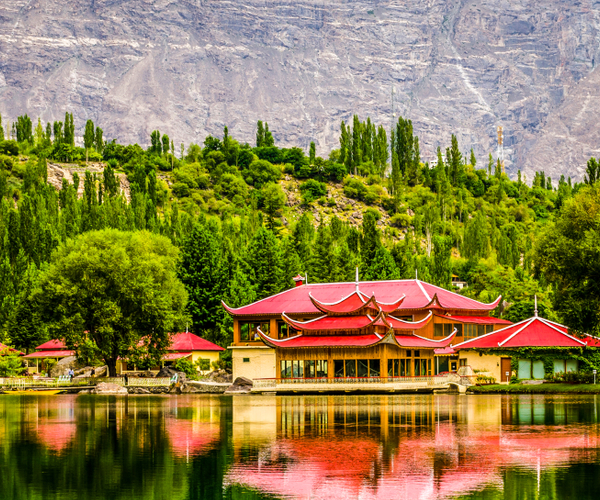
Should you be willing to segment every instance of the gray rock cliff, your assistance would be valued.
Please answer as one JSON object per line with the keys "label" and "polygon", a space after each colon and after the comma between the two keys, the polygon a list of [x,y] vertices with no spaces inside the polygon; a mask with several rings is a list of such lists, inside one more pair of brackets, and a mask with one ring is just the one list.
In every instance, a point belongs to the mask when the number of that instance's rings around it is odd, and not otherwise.
{"label": "gray rock cliff", "polygon": [[321,154],[338,145],[339,123],[355,114],[388,125],[392,122],[391,89],[395,86],[395,111],[412,119],[420,137],[423,161],[434,160],[437,146],[447,147],[453,131],[465,152],[472,146],[481,165],[496,148],[496,125],[504,125],[507,171],[514,176],[520,167],[530,180],[534,170],[543,169],[555,179],[562,173],[581,178],[587,157],[600,154],[597,122],[600,114],[597,63],[600,59],[600,3],[591,1],[474,0],[470,1],[430,0],[415,2],[384,0],[240,0],[13,0],[0,2],[0,113],[9,121],[26,112],[45,121],[63,119],[65,110],[74,112],[79,136],[88,117],[104,128],[105,137],[148,145],[150,131],[157,128],[179,143],[201,142],[207,134],[220,135],[225,124],[235,138],[252,143],[257,119],[267,120],[278,144],[307,146],[314,139]]}

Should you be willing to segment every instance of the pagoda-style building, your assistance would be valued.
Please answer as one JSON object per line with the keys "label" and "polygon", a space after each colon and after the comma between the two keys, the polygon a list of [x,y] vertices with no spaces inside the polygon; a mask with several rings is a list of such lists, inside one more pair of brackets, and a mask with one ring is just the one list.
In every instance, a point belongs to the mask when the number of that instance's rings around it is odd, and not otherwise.
{"label": "pagoda-style building", "polygon": [[451,349],[452,345],[486,334],[511,323],[488,315],[500,304],[500,296],[491,304],[485,304],[418,280],[379,281],[344,283],[304,284],[304,277],[296,276],[296,287],[240,308],[232,308],[223,303],[224,307],[234,320],[233,363],[234,377],[242,376],[252,379],[311,379],[334,383],[338,380],[378,378],[430,376],[458,369],[458,354]]}

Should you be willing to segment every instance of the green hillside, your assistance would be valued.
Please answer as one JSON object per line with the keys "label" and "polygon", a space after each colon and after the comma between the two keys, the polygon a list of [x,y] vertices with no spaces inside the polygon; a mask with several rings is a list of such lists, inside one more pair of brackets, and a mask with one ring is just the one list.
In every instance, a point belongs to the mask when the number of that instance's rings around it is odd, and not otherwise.
{"label": "green hillside", "polygon": [[533,297],[537,295],[542,315],[562,320],[565,314],[555,308],[555,286],[536,263],[539,241],[569,200],[595,182],[598,171],[596,160],[590,160],[585,184],[573,184],[570,179],[551,179],[539,171],[533,179],[510,180],[492,158],[476,159],[468,145],[459,145],[454,136],[448,138],[448,149],[439,152],[436,166],[421,162],[418,139],[413,133],[411,122],[401,118],[389,136],[383,127],[354,118],[352,125],[341,124],[339,149],[332,150],[326,159],[315,156],[314,142],[307,153],[299,148],[278,148],[267,124],[258,123],[255,145],[239,143],[225,128],[222,138],[207,137],[202,144],[176,145],[169,137],[153,131],[149,148],[104,141],[102,130],[87,121],[83,147],[75,147],[74,118],[67,113],[64,122],[33,125],[27,115],[0,130],[0,340],[29,349],[48,336],[46,325],[29,299],[55,248],[82,233],[108,228],[130,231],[148,231],[166,236],[180,249],[179,274],[189,293],[188,318],[192,330],[223,345],[230,341],[231,325],[220,306],[220,299],[235,307],[293,286],[292,276],[307,273],[309,282],[352,281],[358,265],[362,280],[415,278],[450,289],[453,276],[469,285],[460,292],[487,303],[502,294],[505,301],[496,313],[514,321],[533,314]]}

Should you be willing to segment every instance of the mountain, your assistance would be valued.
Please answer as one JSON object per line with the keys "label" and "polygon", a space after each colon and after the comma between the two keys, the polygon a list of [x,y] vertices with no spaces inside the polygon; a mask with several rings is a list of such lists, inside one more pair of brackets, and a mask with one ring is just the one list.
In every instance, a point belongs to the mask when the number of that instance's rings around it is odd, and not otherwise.
{"label": "mountain", "polygon": [[463,151],[473,147],[479,162],[486,162],[488,154],[496,151],[496,125],[504,126],[507,172],[513,177],[520,168],[531,181],[534,170],[543,170],[556,180],[562,173],[580,180],[587,158],[600,155],[597,124],[600,113],[596,60],[600,60],[600,2],[584,1],[476,0],[468,1],[430,0],[422,2],[327,0],[218,0],[13,0],[0,3],[0,114],[12,121],[23,112],[46,121],[62,119],[67,109],[75,114],[78,135],[82,135],[87,117],[104,128],[106,138],[148,145],[150,132],[157,128],[179,143],[201,142],[207,134],[221,135],[224,124],[235,137],[253,143],[256,121],[266,119],[279,146],[317,144],[317,153],[323,154],[338,142],[340,122],[355,114],[389,126],[392,120],[392,86],[396,113],[412,119],[421,141],[422,160],[434,160],[438,144],[444,150],[455,132]]}

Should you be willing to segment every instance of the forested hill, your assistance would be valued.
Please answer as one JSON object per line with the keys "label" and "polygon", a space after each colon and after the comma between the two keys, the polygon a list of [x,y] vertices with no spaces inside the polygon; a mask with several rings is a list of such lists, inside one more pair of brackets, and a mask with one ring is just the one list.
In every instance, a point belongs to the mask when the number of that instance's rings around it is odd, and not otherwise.
{"label": "forested hill", "polygon": [[[224,345],[230,340],[231,323],[220,306],[221,299],[236,307],[293,286],[292,276],[307,273],[309,282],[351,281],[358,265],[362,281],[415,277],[451,289],[452,276],[470,285],[461,292],[488,303],[502,293],[506,303],[496,312],[515,321],[533,312],[533,298],[537,293],[541,312],[552,319],[553,286],[534,277],[537,240],[564,204],[586,184],[571,184],[569,179],[552,180],[539,171],[533,179],[510,181],[491,157],[477,159],[472,152],[465,154],[454,136],[448,138],[448,148],[439,152],[435,166],[420,162],[419,141],[413,133],[411,122],[400,118],[389,139],[385,128],[355,118],[351,124],[340,124],[340,148],[331,151],[327,158],[316,157],[313,143],[309,150],[277,147],[267,123],[257,123],[256,145],[241,144],[224,129],[222,137],[207,137],[202,144],[176,145],[166,135],[153,131],[150,149],[104,141],[102,131],[88,120],[84,148],[74,147],[73,116],[68,114],[63,122],[36,126],[24,115],[7,131],[0,128],[0,186],[0,329],[0,339],[25,349],[38,345],[47,333],[29,298],[39,274],[59,244],[84,232],[105,228],[133,231],[146,230],[168,236],[180,249],[179,275],[189,293],[188,310],[193,330]],[[588,164],[586,182],[592,184],[598,177],[598,163],[592,159]],[[48,183],[49,165],[53,165],[52,183]]]}

